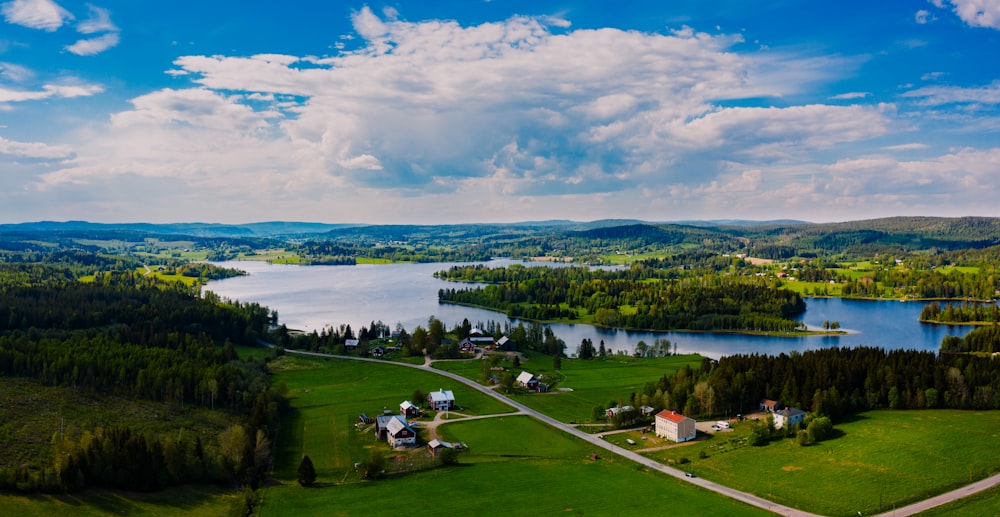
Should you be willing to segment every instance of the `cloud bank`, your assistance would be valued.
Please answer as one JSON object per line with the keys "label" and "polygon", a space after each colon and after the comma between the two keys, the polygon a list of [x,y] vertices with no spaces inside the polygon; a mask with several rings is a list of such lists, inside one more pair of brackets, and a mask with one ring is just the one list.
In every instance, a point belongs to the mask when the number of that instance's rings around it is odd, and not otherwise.
{"label": "cloud bank", "polygon": [[[705,33],[686,26],[661,34],[615,29],[576,29],[560,18],[516,16],[503,21],[469,26],[446,20],[402,21],[396,13],[381,18],[367,7],[352,14],[353,27],[361,45],[330,57],[267,54],[250,56],[192,55],[177,58],[169,72],[179,84],[134,98],[129,109],[113,114],[105,126],[80,129],[74,156],[40,177],[36,189],[55,195],[74,186],[101,192],[116,184],[123,196],[107,206],[137,203],[133,187],[177,196],[169,206],[145,202],[151,218],[176,219],[176,211],[195,210],[213,220],[245,220],[264,206],[292,219],[363,220],[410,221],[433,217],[439,220],[520,220],[519,210],[530,210],[534,217],[593,218],[594,208],[623,217],[662,219],[688,214],[824,217],[875,204],[890,212],[921,207],[912,185],[943,185],[938,198],[962,195],[964,186],[986,179],[997,150],[956,150],[948,155],[910,160],[894,155],[926,151],[908,141],[894,146],[883,139],[913,128],[900,120],[894,103],[866,103],[867,92],[832,94],[830,104],[784,102],[851,73],[860,59],[768,49],[747,50],[740,34]],[[949,102],[995,102],[995,84],[981,89],[916,88],[900,98],[933,107]],[[0,103],[49,92],[0,91]],[[116,30],[98,11],[93,26],[96,32]]]}

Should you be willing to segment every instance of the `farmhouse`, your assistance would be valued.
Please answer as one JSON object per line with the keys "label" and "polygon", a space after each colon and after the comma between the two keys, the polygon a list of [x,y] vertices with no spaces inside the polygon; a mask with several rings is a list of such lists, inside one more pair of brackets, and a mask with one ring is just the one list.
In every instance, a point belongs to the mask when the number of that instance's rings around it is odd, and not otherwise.
{"label": "farmhouse", "polygon": [[387,439],[389,426],[392,421],[397,420],[406,426],[406,417],[402,415],[384,414],[375,418],[375,430],[377,439],[382,440]]}
{"label": "farmhouse", "polygon": [[787,425],[788,426],[794,426],[795,424],[803,422],[805,416],[805,412],[799,409],[786,407],[785,409],[779,410],[774,412],[774,424],[776,429],[780,429]]}
{"label": "farmhouse", "polygon": [[539,380],[532,374],[526,371],[522,371],[516,379],[516,383],[530,390],[537,390],[539,386]]}
{"label": "farmhouse", "polygon": [[468,339],[477,346],[486,347],[490,347],[494,345],[494,338],[481,329],[476,328],[471,330]]}
{"label": "farmhouse", "polygon": [[400,413],[408,418],[419,416],[420,412],[420,408],[412,403],[408,399],[400,404]]}
{"label": "farmhouse", "polygon": [[450,410],[455,408],[455,400],[453,392],[450,390],[439,389],[441,390],[428,394],[427,399],[428,403],[432,409],[439,410]]}
{"label": "farmhouse", "polygon": [[678,443],[693,440],[696,436],[695,420],[673,411],[663,410],[655,415],[655,435]]}
{"label": "farmhouse", "polygon": [[351,338],[352,339],[346,339],[345,342],[345,349],[348,350],[352,350],[356,349],[359,345],[359,341],[360,340]]}
{"label": "farmhouse", "polygon": [[416,433],[413,428],[408,425],[403,419],[395,418],[390,420],[386,428],[386,439],[388,443],[394,447],[398,447],[408,445],[412,445],[416,443]]}
{"label": "farmhouse", "polygon": [[516,344],[512,341],[506,336],[502,336],[501,338],[496,341],[496,349],[506,351],[516,351]]}
{"label": "farmhouse", "polygon": [[760,410],[765,412],[772,413],[777,409],[777,401],[772,400],[768,399],[763,399],[760,403]]}
{"label": "farmhouse", "polygon": [[460,352],[465,353],[474,353],[476,348],[475,344],[470,338],[465,338],[459,342],[459,348]]}

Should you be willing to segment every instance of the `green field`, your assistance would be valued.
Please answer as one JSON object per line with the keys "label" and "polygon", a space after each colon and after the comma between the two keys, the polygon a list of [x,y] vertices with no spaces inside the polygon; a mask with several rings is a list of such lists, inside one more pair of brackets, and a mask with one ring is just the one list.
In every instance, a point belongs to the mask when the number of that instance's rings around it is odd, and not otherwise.
{"label": "green field", "polygon": [[[445,439],[465,442],[470,448],[460,454],[460,465],[361,483],[345,475],[345,467],[320,469],[319,488],[303,488],[294,483],[293,472],[281,476],[284,484],[265,490],[263,516],[286,515],[292,516],[377,514],[403,509],[407,515],[464,515],[476,513],[514,515],[549,515],[560,513],[579,515],[619,515],[627,513],[660,513],[666,504],[678,514],[762,515],[766,513],[657,473],[638,468],[631,462],[601,455],[601,459],[592,460],[590,455],[599,452],[595,448],[527,417],[510,415],[478,420],[456,420],[440,426],[440,431]],[[346,429],[357,413],[343,406],[343,414],[326,418],[315,412],[304,409],[302,419],[306,428],[324,427],[331,421]],[[366,372],[372,375],[356,393],[365,393],[369,384],[379,382],[374,375],[398,378],[402,368],[375,364]],[[342,456],[353,447],[350,439],[334,440],[322,455]],[[295,454],[293,443],[278,455]],[[336,366],[354,370],[357,366],[340,363]],[[371,445],[362,435],[354,441]],[[307,401],[303,398],[292,402],[296,407]],[[323,369],[329,376],[336,369]]]}
{"label": "green field", "polygon": [[[534,355],[528,360],[523,361],[520,368],[515,369],[509,361],[502,363],[516,376],[522,369],[542,378],[542,384],[559,379],[551,393],[530,393],[512,396],[515,400],[564,422],[590,422],[595,405],[605,407],[613,400],[627,404],[632,393],[641,393],[644,383],[656,381],[664,375],[670,374],[686,365],[697,367],[703,359],[699,355],[687,355],[640,359],[624,356],[610,356],[604,359],[587,360],[563,359],[559,370],[555,370],[550,356]],[[481,380],[482,364],[475,361],[465,362],[437,362],[434,367],[453,372],[474,380]]]}
{"label": "green field", "polygon": [[[734,443],[749,432],[748,424],[737,424],[733,433],[720,433],[701,442],[648,454],[652,458],[667,463],[687,458],[692,461],[683,468],[694,470],[699,476],[784,504],[824,515],[867,515],[901,506],[939,494],[1000,471],[996,451],[1000,444],[1000,411],[982,412],[942,410],[869,411],[835,427],[837,437],[813,446],[801,447],[792,439],[779,440],[762,447],[751,447]],[[698,458],[703,451],[708,457]]]}
{"label": "green field", "polygon": [[354,425],[360,413],[376,416],[385,408],[398,413],[400,403],[411,398],[414,390],[419,389],[426,393],[440,389],[452,390],[462,413],[474,415],[512,412],[513,409],[464,385],[432,373],[388,363],[382,364],[363,361],[306,359],[287,355],[271,363],[275,372],[274,382],[286,384],[294,411],[279,431],[275,467],[277,478],[295,479],[295,471],[303,454],[311,456],[320,478],[340,477],[355,463],[365,459],[376,444],[370,433],[355,430]]}
{"label": "green field", "polygon": [[940,516],[955,517],[972,517],[993,516],[1000,515],[1000,486],[998,486],[974,495],[931,509],[920,514],[921,517],[936,517]]}
{"label": "green field", "polygon": [[209,485],[186,485],[152,493],[140,493],[94,489],[72,494],[44,495],[27,495],[0,493],[0,508],[4,516],[47,517],[62,515],[87,516],[132,515],[164,516],[181,515],[196,517],[216,517],[226,515],[240,515],[237,511],[243,503],[243,492]]}

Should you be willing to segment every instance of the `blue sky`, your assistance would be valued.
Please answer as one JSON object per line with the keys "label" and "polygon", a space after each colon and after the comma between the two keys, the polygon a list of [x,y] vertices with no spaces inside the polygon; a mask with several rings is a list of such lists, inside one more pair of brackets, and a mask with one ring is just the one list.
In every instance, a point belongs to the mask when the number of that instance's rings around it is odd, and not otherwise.
{"label": "blue sky", "polygon": [[0,222],[79,219],[104,222],[246,222],[270,220],[403,224],[621,218],[661,221],[715,219],[839,221],[898,215],[1000,215],[1000,0],[627,2],[589,1],[286,2],[0,0]]}

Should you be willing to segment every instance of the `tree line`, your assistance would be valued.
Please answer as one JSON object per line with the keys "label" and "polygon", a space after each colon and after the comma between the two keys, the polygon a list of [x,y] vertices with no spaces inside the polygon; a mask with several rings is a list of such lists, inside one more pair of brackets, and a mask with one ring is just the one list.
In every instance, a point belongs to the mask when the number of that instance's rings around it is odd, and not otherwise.
{"label": "tree line", "polygon": [[1000,362],[986,357],[911,350],[889,350],[873,347],[842,348],[835,347],[797,353],[773,355],[743,354],[722,357],[718,361],[706,359],[697,368],[685,367],[654,382],[647,383],[637,395],[637,402],[660,408],[674,409],[692,417],[745,414],[757,410],[759,402],[764,399],[776,400],[783,406],[795,407],[829,417],[836,423],[851,414],[874,409],[913,409],[936,408],[965,409],[1000,409]]}
{"label": "tree line", "polygon": [[592,315],[592,322],[600,326],[662,331],[673,330],[792,331],[802,330],[802,323],[791,319],[805,310],[805,302],[798,294],[788,290],[774,288],[763,278],[714,275],[675,278],[676,273],[639,266],[617,271],[594,270],[583,268],[567,268],[525,267],[516,265],[505,268],[484,268],[477,266],[457,266],[437,274],[440,278],[474,282],[495,282],[483,287],[439,290],[439,301],[480,306],[506,313],[509,317],[542,320],[562,318],[577,320],[584,314]]}

